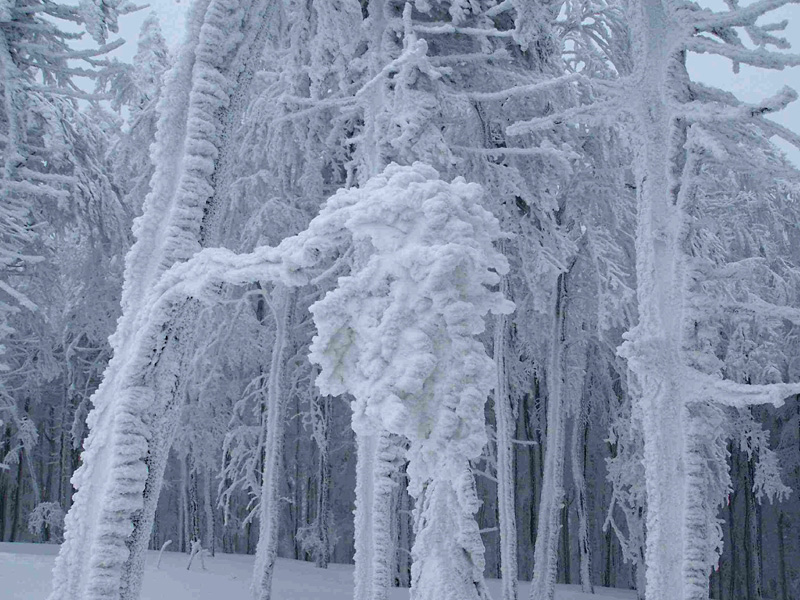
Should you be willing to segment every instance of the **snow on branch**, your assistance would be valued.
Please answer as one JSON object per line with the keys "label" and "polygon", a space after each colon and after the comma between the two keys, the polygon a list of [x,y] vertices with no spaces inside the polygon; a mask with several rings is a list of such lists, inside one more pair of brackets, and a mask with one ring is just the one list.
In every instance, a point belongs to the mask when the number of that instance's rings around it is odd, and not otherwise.
{"label": "snow on branch", "polygon": [[792,131],[784,126],[764,118],[756,120],[757,125],[765,132],[773,136],[779,137],[785,141],[800,149],[800,135]]}
{"label": "snow on branch", "polygon": [[535,157],[552,160],[561,164],[565,171],[568,172],[572,169],[568,161],[580,158],[578,154],[570,150],[566,150],[550,147],[519,148],[515,147],[495,148],[478,148],[459,146],[452,146],[453,150],[471,154],[490,157],[503,156],[510,157],[512,156]]}
{"label": "snow on branch", "polygon": [[508,30],[487,29],[470,27],[458,27],[448,23],[424,25],[415,25],[413,28],[414,32],[428,34],[456,34],[486,37],[513,37],[517,31],[512,29]]}
{"label": "snow on branch", "polygon": [[706,10],[699,13],[693,12],[688,20],[697,32],[713,32],[722,28],[751,26],[755,24],[758,18],[770,12],[788,4],[797,3],[797,0],[759,0],[745,7],[721,13],[716,13]]}
{"label": "snow on branch", "polygon": [[467,95],[469,99],[477,101],[498,101],[505,100],[518,95],[527,95],[532,94],[558,86],[578,81],[583,82],[590,82],[587,78],[580,73],[570,73],[559,77],[551,78],[531,84],[516,86],[495,92],[474,92]]}
{"label": "snow on branch", "polygon": [[735,107],[727,106],[717,106],[704,102],[692,102],[681,104],[675,107],[676,112],[680,112],[687,118],[696,122],[703,122],[729,120],[741,120],[777,112],[784,109],[798,98],[797,91],[785,85],[777,94],[767,98],[756,104],[741,104]]}
{"label": "snow on branch", "polygon": [[703,37],[694,37],[686,41],[686,48],[691,51],[702,54],[704,53],[715,54],[725,57],[737,64],[747,64],[752,66],[776,70],[782,70],[787,67],[800,65],[800,55],[770,51],[763,48],[750,49],[726,43],[717,42]]}
{"label": "snow on branch", "polygon": [[598,119],[598,114],[607,109],[611,110],[619,107],[619,101],[617,97],[567,109],[551,115],[518,122],[513,124],[506,129],[507,134],[511,136],[523,135],[566,123],[587,123]]}
{"label": "snow on branch", "polygon": [[691,396],[724,405],[735,407],[743,407],[761,404],[771,404],[775,406],[781,406],[786,398],[790,396],[800,394],[800,383],[783,383],[759,385],[740,384],[730,380],[722,379],[701,372],[691,367],[683,367],[683,388],[690,391]]}
{"label": "snow on branch", "polygon": [[410,41],[407,48],[403,51],[401,55],[387,64],[371,79],[364,84],[353,96],[356,99],[367,97],[367,94],[378,84],[393,73],[399,72],[402,67],[408,64],[414,65],[422,72],[434,79],[438,79],[440,75],[437,71],[431,68],[427,58],[428,46],[426,41],[422,39],[418,39]]}

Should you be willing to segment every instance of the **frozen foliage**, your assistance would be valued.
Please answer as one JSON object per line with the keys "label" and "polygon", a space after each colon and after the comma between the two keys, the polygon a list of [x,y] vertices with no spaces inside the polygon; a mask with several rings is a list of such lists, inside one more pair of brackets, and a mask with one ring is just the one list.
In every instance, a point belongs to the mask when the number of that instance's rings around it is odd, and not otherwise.
{"label": "frozen foliage", "polygon": [[440,181],[434,169],[418,163],[408,169],[392,166],[360,188],[336,194],[317,218],[340,221],[352,236],[353,267],[349,276],[340,279],[338,287],[311,308],[319,331],[311,347],[311,360],[322,366],[317,382],[324,394],[353,394],[353,428],[366,432],[378,427],[409,439],[409,491],[419,501],[416,511],[420,524],[414,549],[412,592],[418,598],[483,598],[483,549],[473,517],[478,507],[468,461],[479,456],[486,442],[483,409],[489,390],[494,386],[491,363],[475,336],[484,330],[483,314],[509,312],[513,305],[488,290],[508,268],[505,260],[491,245],[501,235],[496,220],[479,205],[480,188],[458,180],[448,184]]}
{"label": "frozen foliage", "polygon": [[64,512],[59,503],[49,502],[42,502],[28,515],[28,521],[27,525],[30,532],[44,539],[49,539],[55,542],[60,542],[64,526]]}
{"label": "frozen foliage", "polygon": [[[449,184],[441,181],[432,168],[417,164],[409,168],[390,167],[363,187],[341,192],[332,198],[310,226],[310,232],[329,219],[341,223],[352,234],[354,262],[351,274],[312,308],[318,329],[310,358],[322,367],[318,382],[323,392],[339,395],[349,390],[355,397],[354,422],[358,428],[380,422],[385,429],[419,441],[420,447],[410,450],[414,463],[412,478],[418,482],[432,478],[443,452],[454,452],[453,457],[473,457],[485,444],[482,416],[474,421],[467,417],[474,413],[474,396],[479,396],[488,376],[453,374],[450,381],[441,370],[449,353],[475,353],[482,358],[477,364],[486,364],[485,352],[469,341],[485,327],[480,319],[485,312],[507,312],[511,307],[484,288],[497,283],[497,273],[504,273],[507,265],[490,243],[500,235],[496,221],[479,205],[480,188],[458,180]],[[440,390],[457,389],[448,403]],[[463,415],[464,422],[454,421],[450,414]]]}
{"label": "frozen foliage", "polygon": [[[33,290],[25,289],[26,278],[49,254],[46,229],[55,229],[44,216],[56,216],[59,222],[72,220],[81,199],[89,200],[79,186],[86,183],[86,175],[79,170],[85,163],[80,147],[86,138],[73,98],[99,99],[102,94],[89,94],[79,89],[73,78],[77,75],[97,80],[99,93],[119,72],[104,55],[119,44],[105,44],[105,31],[97,31],[96,40],[98,46],[78,51],[71,46],[76,34],[65,31],[77,25],[79,30],[92,27],[89,16],[78,7],[36,0],[17,1],[0,4],[0,77],[2,81],[1,129],[2,167],[0,182],[3,200],[0,210],[0,265],[4,275],[0,283],[0,356],[3,351],[2,340],[14,330],[9,321],[21,311],[37,311]],[[110,19],[116,19],[117,9],[109,5],[106,11]],[[8,369],[0,357],[0,370]]]}
{"label": "frozen foliage", "polygon": [[[598,94],[578,107],[517,123],[506,130],[514,136],[546,129],[562,121],[598,124],[615,118],[637,144],[636,167],[638,200],[636,246],[636,283],[638,322],[619,351],[631,370],[635,403],[640,403],[632,414],[633,423],[641,427],[647,504],[647,598],[708,598],[708,576],[720,550],[721,534],[715,515],[728,487],[726,438],[731,434],[722,404],[746,411],[749,405],[762,403],[781,404],[784,398],[798,392],[798,385],[782,384],[780,375],[768,385],[725,379],[708,354],[707,332],[697,325],[708,322],[708,310],[701,310],[693,264],[696,250],[686,246],[694,233],[689,217],[701,204],[705,165],[722,155],[735,156],[739,151],[733,139],[741,140],[746,129],[793,138],[765,121],[762,116],[780,109],[796,97],[789,89],[756,105],[746,105],[729,94],[690,81],[685,65],[686,51],[713,52],[731,59],[736,69],[739,63],[778,69],[798,63],[797,56],[767,51],[766,45],[784,49],[789,45],[771,33],[783,25],[755,25],[755,20],[781,4],[760,2],[744,10],[732,2],[728,12],[717,13],[677,3],[646,0],[625,6],[627,22],[632,32],[633,62],[615,61],[611,44],[604,51],[621,71],[618,82],[609,82],[599,73],[585,83]],[[642,503],[642,491],[615,477],[615,484],[627,489],[616,501]],[[637,520],[628,512],[629,543],[639,537]],[[750,50],[740,40],[736,27],[742,27],[759,48]],[[613,33],[618,15],[610,11],[603,19],[609,26],[602,35]],[[759,138],[751,135],[748,147],[760,147]],[[676,445],[673,452],[662,451],[669,444]],[[626,553],[633,559],[636,550],[629,547]]]}

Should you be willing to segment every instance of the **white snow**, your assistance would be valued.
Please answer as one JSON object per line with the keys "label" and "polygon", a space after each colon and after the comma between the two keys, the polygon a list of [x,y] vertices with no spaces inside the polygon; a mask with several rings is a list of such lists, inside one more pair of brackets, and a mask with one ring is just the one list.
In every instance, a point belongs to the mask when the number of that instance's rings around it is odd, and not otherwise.
{"label": "white snow", "polygon": [[[188,554],[165,552],[160,569],[156,569],[158,551],[148,551],[141,600],[251,600],[250,586],[254,556],[218,554],[215,558],[205,558],[207,571],[200,571],[197,563],[187,572]],[[3,600],[44,600],[50,591],[51,573],[58,547],[54,545],[15,543],[0,543],[0,578]],[[278,599],[293,600],[351,600],[353,592],[353,565],[332,565],[326,570],[316,568],[313,563],[278,558],[273,583],[273,596]],[[597,587],[594,596],[581,593],[578,585],[558,585],[555,600],[635,600],[635,592]],[[408,599],[408,589],[392,588],[389,595],[390,600]],[[500,597],[500,581],[489,579],[488,584],[494,597]],[[519,597],[527,597],[529,584],[521,581]]]}

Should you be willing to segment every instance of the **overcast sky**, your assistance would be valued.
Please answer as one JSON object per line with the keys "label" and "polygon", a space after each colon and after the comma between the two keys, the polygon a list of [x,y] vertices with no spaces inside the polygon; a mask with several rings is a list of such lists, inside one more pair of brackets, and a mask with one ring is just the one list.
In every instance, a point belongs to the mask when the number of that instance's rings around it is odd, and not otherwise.
{"label": "overcast sky", "polygon": [[[800,92],[800,66],[782,71],[770,71],[743,66],[738,76],[732,72],[731,63],[725,59],[706,55],[700,56],[694,55],[690,58],[689,66],[695,78],[706,83],[732,91],[746,102],[754,102],[774,94],[786,84]],[[183,40],[186,9],[192,0],[151,0],[150,7],[121,19],[121,34],[128,42],[127,47],[119,51],[119,57],[128,60],[133,56],[141,23],[149,12],[153,11],[158,14],[167,41],[173,47]],[[786,19],[790,22],[784,36],[794,45],[793,51],[800,54],[800,5],[790,5],[777,12],[774,21]],[[791,106],[774,117],[776,121],[800,133],[800,101],[796,101]],[[800,167],[800,150],[779,141],[780,146]],[[701,0],[700,4],[718,10],[725,10],[724,0]],[[742,5],[750,4],[745,0]]]}

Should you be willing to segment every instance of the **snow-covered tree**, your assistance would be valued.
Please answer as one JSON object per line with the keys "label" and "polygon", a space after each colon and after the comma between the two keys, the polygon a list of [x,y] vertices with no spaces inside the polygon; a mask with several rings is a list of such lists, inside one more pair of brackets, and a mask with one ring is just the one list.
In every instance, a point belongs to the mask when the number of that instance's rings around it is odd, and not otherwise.
{"label": "snow-covered tree", "polygon": [[215,171],[219,137],[224,130],[224,112],[240,72],[238,51],[246,55],[251,38],[246,35],[248,17],[261,8],[259,3],[216,0],[193,5],[187,39],[168,75],[159,104],[159,123],[154,158],[156,166],[143,214],[134,224],[136,240],[126,258],[125,284],[122,295],[122,316],[111,342],[115,354],[93,399],[94,408],[88,420],[91,431],[84,447],[83,464],[73,479],[78,491],[66,522],[65,541],[57,562],[52,598],[86,595],[113,598],[138,596],[145,551],[148,543],[182,385],[181,375],[186,366],[184,348],[192,348],[196,306],[172,307],[173,317],[165,325],[171,333],[158,340],[139,332],[152,319],[147,299],[160,275],[174,263],[191,257],[200,247],[200,233],[205,206],[213,194],[212,177]]}

